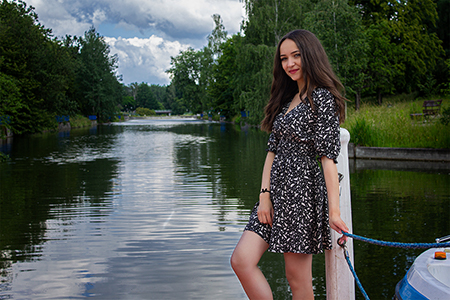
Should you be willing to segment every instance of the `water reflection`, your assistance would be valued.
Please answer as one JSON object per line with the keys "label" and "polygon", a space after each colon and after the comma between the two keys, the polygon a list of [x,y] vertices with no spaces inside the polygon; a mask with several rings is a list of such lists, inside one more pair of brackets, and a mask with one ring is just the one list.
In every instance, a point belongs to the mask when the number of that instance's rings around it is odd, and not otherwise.
{"label": "water reflection", "polygon": [[[408,171],[416,168],[406,163],[402,168],[407,171],[379,170],[368,169],[358,170],[351,175],[353,222],[353,229],[355,233],[382,240],[412,243],[433,243],[435,238],[447,235],[450,231],[450,205],[449,201],[450,189],[450,170],[446,169],[441,173]],[[393,283],[398,282],[404,275],[415,259],[423,250],[400,249],[377,246],[359,242],[355,242],[355,264],[357,264],[358,276],[365,279],[368,294],[376,295],[380,298],[391,298],[393,294]],[[377,284],[369,284],[373,278],[373,274],[377,274]]]}
{"label": "water reflection", "polygon": [[[135,120],[110,126],[99,126],[84,130],[73,130],[64,135],[50,134],[25,138],[14,138],[5,151],[12,157],[8,163],[0,164],[0,277],[0,299],[60,299],[94,297],[104,299],[247,299],[231,270],[228,260],[258,195],[267,139],[267,134],[254,129],[192,120]],[[388,240],[407,242],[426,242],[449,233],[449,168],[446,164],[423,171],[423,166],[402,165],[386,171],[393,163],[350,161],[354,227],[355,233]],[[395,285],[415,258],[417,251],[393,249],[355,243],[355,262],[358,275],[373,299],[391,298]],[[282,255],[267,254],[262,257],[261,266],[275,292],[275,299],[288,299],[290,294],[285,278]],[[317,299],[325,299],[324,255],[316,255],[313,262],[314,289]]]}
{"label": "water reflection", "polygon": [[[72,134],[73,136],[47,135],[24,138],[14,138],[9,151],[11,161],[0,166],[0,221],[1,237],[0,242],[2,279],[0,289],[0,298],[7,298],[11,297],[23,299],[56,298],[66,295],[77,295],[77,290],[68,270],[76,270],[83,259],[72,257],[71,252],[82,256],[87,253],[83,244],[86,234],[99,234],[102,230],[85,225],[104,220],[111,211],[110,194],[117,171],[118,160],[100,154],[91,146],[98,142],[91,136]],[[100,143],[108,148],[114,140],[105,136]],[[94,263],[90,268],[96,268]],[[61,294],[59,290],[66,290]]]}

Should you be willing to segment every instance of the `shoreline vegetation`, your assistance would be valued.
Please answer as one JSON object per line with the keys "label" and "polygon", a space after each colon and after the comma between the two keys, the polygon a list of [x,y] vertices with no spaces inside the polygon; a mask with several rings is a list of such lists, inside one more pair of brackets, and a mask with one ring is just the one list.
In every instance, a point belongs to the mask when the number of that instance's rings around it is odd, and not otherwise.
{"label": "shoreline vegetation", "polygon": [[[346,120],[341,126],[349,131],[351,139],[349,146],[349,157],[353,158],[370,159],[425,161],[443,162],[448,163],[450,155],[450,138],[449,125],[444,125],[441,119],[450,116],[444,116],[443,111],[450,110],[450,99],[444,97],[440,115],[428,120],[420,119],[412,119],[409,115],[420,112],[423,101],[428,99],[417,98],[411,101],[411,95],[404,95],[400,97],[387,97],[385,102],[382,106],[369,103],[363,103],[358,111],[348,106]],[[131,119],[153,119],[157,120],[189,118],[215,122],[220,122],[220,115],[214,115],[211,119],[206,115],[202,117],[193,114],[177,115],[154,115],[146,116],[122,114],[120,119],[116,118],[111,122],[121,122]],[[66,131],[71,129],[92,127],[95,123],[80,114],[70,118],[70,126],[60,127],[59,131]],[[247,123],[245,118],[235,117],[230,120],[221,120],[233,124],[240,129],[260,130],[258,126]],[[8,156],[0,152],[0,161],[6,161]],[[47,132],[55,132],[59,130],[55,129]]]}
{"label": "shoreline vegetation", "polygon": [[[450,128],[448,121],[450,110],[450,98],[437,97],[417,98],[413,100],[408,100],[408,95],[386,98],[385,102],[381,105],[367,104],[362,104],[359,110],[355,112],[354,108],[348,107],[347,112],[347,119],[341,127],[346,128],[350,133],[352,141],[355,145],[370,147],[415,148],[450,149]],[[412,119],[410,115],[421,112],[422,106],[424,100],[435,100],[438,99],[443,99],[442,105],[439,116],[427,118]]]}
{"label": "shoreline vegetation", "polygon": [[[450,149],[450,52],[448,34],[448,1],[397,2],[369,4],[363,1],[320,1],[316,3],[292,1],[243,1],[247,16],[242,22],[240,32],[229,36],[219,15],[212,15],[214,28],[207,38],[208,45],[199,50],[188,48],[172,58],[167,73],[170,77],[170,83],[164,86],[136,82],[125,85],[117,71],[119,62],[117,54],[111,53],[105,38],[92,27],[82,36],[67,36],[62,39],[54,38],[50,30],[41,25],[33,7],[20,0],[0,0],[0,29],[0,42],[0,137],[57,131],[123,120],[124,116],[156,114],[156,111],[169,111],[174,115],[190,115],[257,128],[264,115],[264,109],[270,93],[275,45],[286,32],[300,27],[314,32],[325,48],[333,68],[345,87],[347,99],[347,118],[342,127],[348,130],[356,146]],[[423,100],[443,100],[439,117],[424,120],[410,118],[411,114],[421,115]],[[273,22],[269,15],[288,22]]]}
{"label": "shoreline vegetation", "polygon": [[[443,111],[450,108],[450,99],[443,99],[443,102],[440,115],[427,119],[412,119],[409,115],[420,112],[423,101],[428,99],[418,98],[414,100],[410,100],[414,95],[401,95],[403,96],[386,97],[385,103],[381,105],[376,105],[369,103],[363,103],[358,111],[351,107],[347,107],[347,117],[345,122],[340,126],[350,131],[351,141],[355,146],[368,147],[403,148],[450,149],[450,127],[442,123],[441,118],[444,118]],[[160,119],[201,118],[191,114],[189,115],[155,116],[129,116],[133,119],[145,118],[146,119]],[[231,123],[241,126],[250,126],[254,128],[259,128],[259,126],[248,124],[244,118],[240,117],[235,117],[231,120],[225,120],[225,122]],[[220,115],[214,115],[211,119],[206,115],[202,119],[220,122]],[[72,128],[80,127],[72,125]],[[90,126],[90,122],[86,125]]]}

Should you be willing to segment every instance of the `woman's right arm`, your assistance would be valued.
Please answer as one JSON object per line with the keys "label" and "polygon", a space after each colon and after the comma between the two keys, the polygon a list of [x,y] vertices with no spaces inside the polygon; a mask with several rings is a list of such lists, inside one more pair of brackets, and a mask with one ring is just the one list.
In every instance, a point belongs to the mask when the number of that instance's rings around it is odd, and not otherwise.
{"label": "woman's right arm", "polygon": [[[259,221],[264,224],[268,224],[272,227],[273,212],[273,208],[272,203],[270,199],[270,192],[266,192],[264,193],[260,193],[259,199],[258,216]],[[263,170],[262,178],[261,189],[266,189],[270,191],[270,177],[272,165],[275,157],[275,153],[271,151],[268,151],[267,154]]]}

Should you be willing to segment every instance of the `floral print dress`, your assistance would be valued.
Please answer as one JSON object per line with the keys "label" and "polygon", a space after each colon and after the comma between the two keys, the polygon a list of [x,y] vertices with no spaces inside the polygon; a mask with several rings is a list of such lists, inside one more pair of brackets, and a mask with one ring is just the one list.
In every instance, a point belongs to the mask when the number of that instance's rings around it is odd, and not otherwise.
{"label": "floral print dress", "polygon": [[307,98],[287,113],[290,103],[286,104],[275,118],[268,142],[268,150],[275,153],[270,176],[270,192],[274,210],[273,223],[272,228],[267,224],[260,223],[257,214],[258,202],[254,207],[245,230],[253,231],[261,236],[269,245],[268,251],[282,253],[298,253],[313,254],[320,253],[331,248],[327,193],[323,174],[319,166],[318,158],[325,156],[336,161],[340,151],[339,119],[336,113],[337,109],[333,95],[326,88],[316,88],[312,94],[314,111]]}

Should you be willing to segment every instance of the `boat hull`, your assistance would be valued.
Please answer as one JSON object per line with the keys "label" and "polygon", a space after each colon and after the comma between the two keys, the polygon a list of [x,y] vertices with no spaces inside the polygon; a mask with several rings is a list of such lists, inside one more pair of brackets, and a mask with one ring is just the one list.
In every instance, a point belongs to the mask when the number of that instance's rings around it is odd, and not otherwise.
{"label": "boat hull", "polygon": [[434,253],[437,251],[446,251],[442,248],[437,249],[429,249],[417,257],[414,263],[405,276],[396,286],[394,299],[403,300],[450,300],[450,258],[443,260],[434,259]]}

